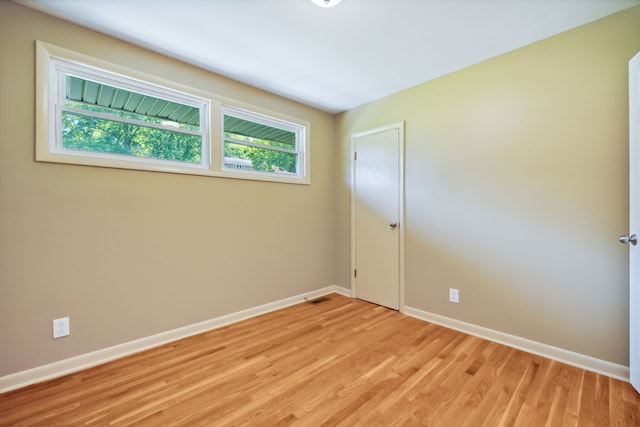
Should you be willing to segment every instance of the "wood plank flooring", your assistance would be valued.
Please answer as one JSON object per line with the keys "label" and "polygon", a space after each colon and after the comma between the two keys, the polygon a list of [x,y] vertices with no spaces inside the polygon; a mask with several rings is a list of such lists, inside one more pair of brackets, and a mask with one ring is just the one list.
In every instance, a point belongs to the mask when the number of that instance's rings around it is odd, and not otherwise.
{"label": "wood plank flooring", "polygon": [[333,294],[316,304],[303,303],[153,349],[74,374],[0,395],[0,426],[77,426],[81,425],[264,426],[277,425],[318,426],[640,426],[640,397],[629,384],[418,320],[369,303]]}

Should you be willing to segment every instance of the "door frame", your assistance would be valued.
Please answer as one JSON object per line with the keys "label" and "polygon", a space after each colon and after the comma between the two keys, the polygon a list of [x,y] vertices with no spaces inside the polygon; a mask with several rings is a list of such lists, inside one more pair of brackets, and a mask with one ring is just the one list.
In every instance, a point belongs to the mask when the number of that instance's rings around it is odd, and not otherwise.
{"label": "door frame", "polygon": [[[639,208],[640,198],[639,194],[640,188],[640,174],[639,170],[640,166],[640,150],[640,51],[629,62],[629,192],[629,234],[640,234]],[[637,265],[636,261],[640,247],[629,244],[629,359],[629,381],[639,393],[640,391],[640,310],[637,305],[640,300],[640,266]]]}
{"label": "door frame", "polygon": [[354,273],[356,269],[356,231],[355,227],[356,219],[355,209],[356,205],[356,162],[355,158],[356,148],[356,139],[361,137],[396,129],[398,132],[398,157],[399,161],[398,170],[398,193],[399,197],[398,204],[398,214],[399,252],[398,250],[399,264],[398,280],[399,288],[399,313],[405,313],[405,230],[406,226],[405,209],[405,137],[404,133],[405,123],[403,121],[351,134],[350,162],[351,178],[350,184],[351,194],[351,273],[351,296],[355,298],[357,295],[357,280]]}

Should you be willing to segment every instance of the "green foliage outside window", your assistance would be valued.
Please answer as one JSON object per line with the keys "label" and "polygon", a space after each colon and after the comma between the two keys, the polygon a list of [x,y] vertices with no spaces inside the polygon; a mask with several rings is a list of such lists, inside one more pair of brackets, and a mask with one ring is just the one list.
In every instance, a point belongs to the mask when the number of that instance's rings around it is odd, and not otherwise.
{"label": "green foliage outside window", "polygon": [[[250,160],[254,170],[284,174],[295,174],[297,171],[297,155],[293,153],[278,151],[270,149],[244,145],[226,141],[224,145],[224,156],[230,158]],[[241,141],[243,140],[262,145],[266,147],[280,147],[282,144],[278,142],[246,137],[241,135],[225,133],[225,138],[233,137],[233,139]]]}
{"label": "green foliage outside window", "polygon": [[[182,133],[170,130],[143,126],[144,123],[167,124],[183,129],[198,130],[197,126],[169,122],[153,117],[67,100],[65,105],[76,110],[84,110],[97,113],[103,113],[134,120],[141,124],[122,122],[74,112],[62,111],[62,127],[63,147],[67,149],[132,156],[193,163],[200,163],[202,159],[202,142],[200,136]],[[238,134],[225,132],[225,139],[230,138],[238,142],[225,141],[224,154],[225,158],[248,160],[252,164],[243,168],[280,174],[297,174],[297,154],[271,149],[270,147],[293,149],[291,145],[282,142],[256,138]],[[265,147],[243,145],[242,142],[247,142]]]}
{"label": "green foliage outside window", "polygon": [[201,136],[184,134],[161,129],[144,127],[139,125],[108,120],[100,118],[64,112],[62,118],[62,125],[63,147],[69,149],[108,153],[193,163],[201,163]]}

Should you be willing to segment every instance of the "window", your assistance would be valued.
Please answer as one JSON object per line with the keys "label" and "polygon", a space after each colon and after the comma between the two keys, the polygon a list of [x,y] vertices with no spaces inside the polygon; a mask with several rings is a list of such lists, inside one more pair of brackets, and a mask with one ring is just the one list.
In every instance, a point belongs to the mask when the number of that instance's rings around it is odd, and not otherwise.
{"label": "window", "polygon": [[[48,102],[37,102],[36,160],[40,161],[203,175],[282,182],[309,183],[308,123],[219,98],[210,94],[130,70],[93,58],[37,41],[37,90],[39,98]],[[211,122],[220,116],[221,132],[211,132]]]}
{"label": "window", "polygon": [[[59,111],[55,151],[72,155],[84,155],[88,152],[106,155],[121,156],[180,162],[189,164],[206,165],[206,156],[204,152],[206,134],[202,116],[206,116],[206,103],[190,105],[184,102],[176,102],[177,95],[168,100],[151,95],[148,90],[128,90],[117,84],[111,85],[104,83],[106,76],[95,78],[99,81],[90,80],[82,68],[75,66],[68,71],[63,67],[57,67],[60,85],[58,89],[59,98],[56,106]],[[164,91],[163,95],[168,98],[170,94]]]}
{"label": "window", "polygon": [[67,55],[53,55],[48,51],[57,49],[47,46],[46,69],[47,81],[40,85],[47,88],[49,100],[45,142],[38,145],[37,160],[116,167],[194,173],[199,169],[206,170],[211,168],[209,125],[209,109],[210,101],[205,98],[77,61]]}
{"label": "window", "polygon": [[223,137],[224,167],[227,168],[289,176],[304,176],[304,154],[301,143],[304,139],[304,130],[303,126],[236,108],[225,106],[223,110]]}

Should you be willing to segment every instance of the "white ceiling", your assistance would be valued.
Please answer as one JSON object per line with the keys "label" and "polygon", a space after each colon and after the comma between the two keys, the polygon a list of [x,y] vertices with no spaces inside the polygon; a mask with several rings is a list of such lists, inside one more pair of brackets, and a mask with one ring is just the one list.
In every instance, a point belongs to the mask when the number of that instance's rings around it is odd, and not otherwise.
{"label": "white ceiling", "polygon": [[638,4],[640,0],[343,0],[337,7],[326,9],[316,7],[308,0],[15,0],[22,4],[185,61],[226,76],[330,112],[343,111],[449,73]]}

